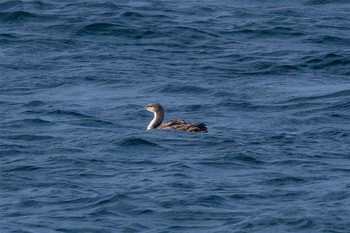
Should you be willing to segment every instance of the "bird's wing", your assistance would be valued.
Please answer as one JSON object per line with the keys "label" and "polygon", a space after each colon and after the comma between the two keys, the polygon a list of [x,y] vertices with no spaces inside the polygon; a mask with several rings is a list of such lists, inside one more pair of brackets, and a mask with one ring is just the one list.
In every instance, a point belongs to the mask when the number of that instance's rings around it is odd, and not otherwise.
{"label": "bird's wing", "polygon": [[207,129],[204,123],[193,124],[184,120],[180,119],[174,119],[161,124],[161,125],[156,128],[160,129],[179,130],[195,132],[203,131],[206,132],[207,130]]}

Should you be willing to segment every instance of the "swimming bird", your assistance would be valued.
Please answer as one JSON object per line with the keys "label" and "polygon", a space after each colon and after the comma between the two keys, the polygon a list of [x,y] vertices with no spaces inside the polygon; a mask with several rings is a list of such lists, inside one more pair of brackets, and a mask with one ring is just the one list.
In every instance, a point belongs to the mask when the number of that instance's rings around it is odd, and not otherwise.
{"label": "swimming bird", "polygon": [[147,130],[154,129],[176,130],[179,130],[193,132],[207,132],[207,128],[205,124],[203,123],[198,123],[194,124],[181,119],[176,119],[168,121],[164,123],[162,123],[164,118],[164,109],[160,103],[151,103],[145,106],[146,110],[154,113],[154,117],[152,121],[148,124]]}

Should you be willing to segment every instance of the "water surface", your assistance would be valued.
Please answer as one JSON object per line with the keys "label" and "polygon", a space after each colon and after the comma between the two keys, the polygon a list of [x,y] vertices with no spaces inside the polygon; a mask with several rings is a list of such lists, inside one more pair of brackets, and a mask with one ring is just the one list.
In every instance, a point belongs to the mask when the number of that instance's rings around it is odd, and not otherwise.
{"label": "water surface", "polygon": [[[346,1],[299,0],[295,1],[124,1],[60,1],[43,0],[39,1],[0,1],[0,198],[0,232],[345,232],[350,230],[350,139],[350,25],[349,20],[350,4]],[[161,102],[166,110],[166,119],[178,118],[207,123],[209,133],[195,133],[145,130],[153,116],[142,107],[152,101]]]}

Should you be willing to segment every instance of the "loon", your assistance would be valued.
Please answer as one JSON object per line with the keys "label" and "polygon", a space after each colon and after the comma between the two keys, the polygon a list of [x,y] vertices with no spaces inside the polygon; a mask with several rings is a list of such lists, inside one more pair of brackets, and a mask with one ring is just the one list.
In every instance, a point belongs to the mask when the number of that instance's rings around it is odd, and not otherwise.
{"label": "loon", "polygon": [[207,128],[205,124],[203,123],[198,123],[194,124],[181,119],[176,119],[168,121],[164,123],[162,123],[162,122],[164,118],[164,109],[160,103],[151,103],[145,106],[146,110],[154,113],[154,117],[152,121],[148,124],[147,130],[154,129],[175,130],[179,130],[193,132],[207,132]]}

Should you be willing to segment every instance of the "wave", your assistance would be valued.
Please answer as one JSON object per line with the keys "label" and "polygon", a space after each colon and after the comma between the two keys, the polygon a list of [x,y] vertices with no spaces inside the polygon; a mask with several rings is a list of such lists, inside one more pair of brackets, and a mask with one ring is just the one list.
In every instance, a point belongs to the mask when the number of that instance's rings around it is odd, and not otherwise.
{"label": "wave", "polygon": [[48,112],[49,115],[66,116],[78,117],[83,118],[91,118],[93,117],[79,112],[77,111],[70,110],[66,110],[56,109],[58,110],[53,110]]}
{"label": "wave", "polygon": [[80,29],[79,30],[77,33],[79,35],[86,33],[84,34],[101,33],[111,31],[111,29],[112,29],[118,25],[110,23],[105,23],[101,22],[99,23],[92,23],[85,26]]}
{"label": "wave", "polygon": [[[135,25],[129,22],[124,22],[121,19],[118,23],[104,22],[95,22],[81,27],[77,30],[76,35],[81,36],[90,35],[94,35],[113,36],[122,37],[134,39],[155,38],[165,38],[169,37],[173,39],[167,43],[173,43],[173,46],[179,45],[183,45],[183,40],[190,41],[196,44],[201,41],[210,37],[218,37],[220,36],[210,31],[201,29],[188,26],[166,26],[158,27],[146,26],[140,27],[142,26]],[[159,16],[154,16],[155,20],[159,20],[156,18]]]}
{"label": "wave", "polygon": [[33,141],[44,141],[51,140],[55,139],[55,137],[47,135],[43,135],[27,134],[20,134],[16,135],[13,135],[3,136],[3,138],[11,140],[16,140]]}
{"label": "wave", "polygon": [[350,42],[350,38],[346,37],[337,36],[333,35],[318,35],[318,36],[307,39],[304,41],[308,42],[324,44],[338,45],[336,44],[344,45],[348,45]]}
{"label": "wave", "polygon": [[292,176],[284,176],[286,177],[275,178],[269,179],[265,181],[262,181],[262,183],[269,185],[275,186],[288,185],[292,185],[304,183],[308,180],[300,177]]}
{"label": "wave", "polygon": [[157,147],[161,147],[158,144],[144,139],[136,137],[128,137],[119,141],[118,144],[121,146],[131,147],[138,146],[146,146]]}
{"label": "wave", "polygon": [[324,54],[318,54],[308,55],[301,58],[302,62],[303,63],[299,63],[300,68],[309,68],[317,70],[331,70],[332,73],[341,74],[345,75],[350,71],[346,68],[350,65],[350,60],[349,56],[350,55],[345,52],[335,51],[337,52],[331,52]]}
{"label": "wave", "polygon": [[80,36],[91,35],[109,36],[126,37],[124,38],[138,39],[156,37],[156,32],[150,29],[134,27],[132,26],[127,26],[118,24],[99,22],[101,23],[92,23],[82,27],[81,28],[77,30],[76,35]]}
{"label": "wave", "polygon": [[6,12],[0,12],[0,22],[7,23],[20,23],[24,22],[27,23],[32,21],[39,22],[55,19],[56,19],[56,16],[52,15],[48,15],[33,13],[27,11],[19,10],[20,11]]}
{"label": "wave", "polygon": [[54,123],[50,121],[41,119],[42,118],[27,118],[29,119],[25,119],[19,120],[11,121],[7,123],[8,127],[12,127],[27,126],[43,126],[54,125]]}
{"label": "wave", "polygon": [[237,29],[233,30],[234,33],[249,34],[253,36],[253,37],[257,37],[261,38],[267,36],[272,37],[270,36],[275,36],[280,38],[282,36],[291,36],[295,37],[298,36],[302,36],[306,35],[304,32],[300,31],[297,29],[289,27],[277,26],[273,27],[272,27],[264,29],[260,29],[248,28]]}
{"label": "wave", "polygon": [[36,107],[45,105],[45,103],[41,101],[35,100],[33,101],[31,101],[23,105],[25,107]]}
{"label": "wave", "polygon": [[0,33],[0,43],[3,44],[1,43],[7,44],[15,41],[19,41],[21,38],[21,36],[13,33]]}
{"label": "wave", "polygon": [[32,171],[41,169],[41,167],[28,165],[22,165],[20,166],[19,166],[12,168],[4,170],[4,172],[17,172],[28,171]]}
{"label": "wave", "polygon": [[42,1],[37,0],[31,1],[26,1],[14,0],[10,0],[12,1],[7,1],[0,3],[0,10],[14,10],[20,8],[28,7],[33,8],[40,10],[43,10],[44,7],[48,7],[50,6],[49,4]]}
{"label": "wave", "polygon": [[333,128],[329,127],[320,127],[320,128],[308,131],[303,133],[303,136],[308,137],[314,138],[315,137],[319,137],[331,139],[340,138],[338,139],[348,138],[350,135],[350,130]]}
{"label": "wave", "polygon": [[66,122],[72,125],[80,126],[91,127],[109,127],[115,124],[113,122],[97,119],[81,119],[79,120],[72,121]]}
{"label": "wave", "polygon": [[293,98],[286,101],[288,103],[295,102],[299,102],[304,103],[309,101],[320,100],[335,98],[342,97],[350,97],[350,90],[341,90],[343,91],[338,91],[327,94],[311,96],[301,97]]}
{"label": "wave", "polygon": [[134,11],[125,11],[127,12],[123,12],[121,15],[120,13],[120,17],[122,17],[130,19],[130,18],[135,19],[139,19],[144,17],[145,16],[141,14]]}
{"label": "wave", "polygon": [[306,2],[306,5],[320,5],[334,3],[348,3],[348,1],[346,0],[310,0]]}
{"label": "wave", "polygon": [[29,12],[23,11],[16,11],[14,12],[0,12],[0,21],[5,22],[11,22],[26,21],[37,18],[39,17],[35,14]]}
{"label": "wave", "polygon": [[[64,110],[59,109],[51,111],[45,113],[51,115],[55,115],[59,117],[61,117],[59,116],[65,117],[66,121],[67,124],[80,126],[89,127],[109,127],[114,124],[113,122],[96,118],[96,117],[78,112],[79,111],[69,110]],[[66,117],[70,117],[71,118],[66,118]]]}
{"label": "wave", "polygon": [[195,204],[199,204],[204,206],[208,206],[207,205],[211,207],[214,205],[224,205],[227,201],[225,197],[218,195],[210,194],[212,195],[207,195],[198,197],[195,201],[194,199]]}
{"label": "wave", "polygon": [[209,92],[209,89],[202,87],[192,85],[178,84],[167,84],[165,85],[161,86],[163,87],[152,88],[151,92],[157,91],[161,93],[183,94],[187,93],[189,94],[200,93],[204,93]]}

